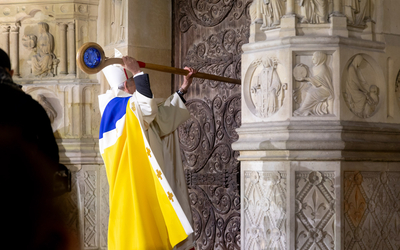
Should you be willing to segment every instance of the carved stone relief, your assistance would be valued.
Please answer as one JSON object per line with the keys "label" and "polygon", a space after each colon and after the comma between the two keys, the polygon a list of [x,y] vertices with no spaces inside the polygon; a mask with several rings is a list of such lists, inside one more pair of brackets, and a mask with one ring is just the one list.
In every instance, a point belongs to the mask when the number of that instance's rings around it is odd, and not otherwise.
{"label": "carved stone relief", "polygon": [[378,84],[375,78],[374,70],[370,64],[361,54],[355,56],[351,59],[349,64],[346,70],[345,81],[345,91],[343,94],[346,103],[352,113],[361,118],[367,118],[373,116],[377,111],[377,107],[380,101],[379,94],[379,87],[374,84]]}
{"label": "carved stone relief", "polygon": [[127,11],[125,11],[126,9],[126,4],[127,0],[112,0],[111,9],[111,35],[112,39],[111,43],[117,44],[125,41],[126,23],[126,15]]}
{"label": "carved stone relief", "polygon": [[53,35],[49,31],[49,24],[42,22],[38,23],[39,31],[38,37],[32,34],[24,36],[22,39],[23,43],[22,43],[25,48],[35,53],[31,59],[31,72],[33,76],[38,77],[54,77],[57,73],[57,66],[60,61],[58,60],[53,52],[54,50],[54,39]]}
{"label": "carved stone relief", "polygon": [[97,207],[98,202],[97,199],[97,193],[96,191],[98,183],[98,171],[85,171],[84,176],[84,195],[83,199],[84,209],[83,239],[84,247],[98,247],[99,242],[97,230],[97,225],[99,222]]}
{"label": "carved stone relief", "polygon": [[254,61],[250,66],[246,75],[255,76],[250,81],[250,91],[245,91],[245,94],[250,94],[251,104],[250,110],[259,117],[266,118],[271,116],[277,112],[282,107],[285,97],[287,89],[287,84],[281,82],[278,72],[278,66],[280,66],[276,58],[265,57]]}
{"label": "carved stone relief", "polygon": [[285,0],[261,0],[264,2],[261,6],[261,11],[263,18],[263,23],[262,28],[268,28],[275,27],[280,25],[280,21],[282,17],[286,12],[286,9]]}
{"label": "carved stone relief", "polygon": [[308,66],[302,63],[296,65],[293,71],[293,75],[296,81],[293,91],[294,107],[294,116],[320,116],[333,114],[332,108],[333,108],[334,91],[332,81],[332,74],[330,69],[327,65],[328,55],[322,51],[313,52],[312,61],[314,65],[313,70],[313,76],[309,70]]}
{"label": "carved stone relief", "polygon": [[[80,224],[81,226],[80,215],[80,211],[82,211],[82,207],[80,205],[80,192],[78,183],[77,172],[71,172],[71,192],[63,194],[63,195],[55,198],[55,205],[61,208],[61,214],[64,221],[67,226],[70,233],[76,237],[76,239],[80,239],[81,231]],[[80,249],[79,245],[75,246],[74,245],[74,249]],[[79,241],[76,242],[79,244]]]}
{"label": "carved stone relief", "polygon": [[51,104],[44,95],[40,94],[36,97],[38,97],[38,100],[37,100],[42,106],[45,110],[51,122],[52,124],[57,116],[57,112],[56,111]]}
{"label": "carved stone relief", "polygon": [[376,250],[396,249],[400,249],[400,172],[344,172],[344,216],[345,250],[356,249],[378,249]]}
{"label": "carved stone relief", "polygon": [[301,9],[301,16],[300,22],[303,23],[318,24],[327,23],[328,21],[328,4],[329,6],[328,0],[299,0],[299,5]]}
{"label": "carved stone relief", "polygon": [[287,201],[286,196],[287,187],[286,178],[286,174],[282,172],[252,171],[245,171],[244,176],[244,201],[243,208],[244,224],[246,229],[245,234],[245,249],[286,249],[286,205]]}
{"label": "carved stone relief", "polygon": [[104,166],[100,166],[100,185],[101,187],[100,194],[101,192],[100,199],[101,208],[100,209],[101,223],[100,228],[101,226],[100,239],[100,246],[105,249],[107,248],[108,237],[108,233],[109,211],[109,186],[107,178],[106,171]]}
{"label": "carved stone relief", "polygon": [[35,87],[31,88],[28,88],[24,89],[26,93],[30,94],[33,98],[39,102],[42,106],[46,112],[51,122],[52,127],[54,133],[61,126],[62,126],[63,113],[63,108],[60,101],[57,96],[57,94],[48,89],[47,89],[43,87]]}
{"label": "carved stone relief", "polygon": [[229,14],[231,18],[236,20],[240,19],[242,15],[249,15],[248,9],[251,4],[253,0],[239,0],[241,1],[233,0],[215,1],[199,0],[181,0],[178,2],[179,14],[179,28],[182,33],[186,32],[192,27],[200,26],[209,27],[215,26],[221,23]]}
{"label": "carved stone relief", "polygon": [[345,0],[344,6],[345,14],[347,18],[348,24],[355,26],[365,26],[366,22],[371,21],[371,1],[369,0]]}
{"label": "carved stone relief", "polygon": [[295,216],[296,214],[295,235],[296,239],[295,243],[296,249],[334,249],[335,247],[335,202],[336,196],[334,186],[334,182],[335,174],[332,172],[296,172],[296,185]]}
{"label": "carved stone relief", "polygon": [[252,4],[249,7],[249,13],[251,21],[251,23],[255,23],[255,22],[259,23],[263,23],[263,16],[261,12],[261,5],[263,4],[263,0],[253,0]]}

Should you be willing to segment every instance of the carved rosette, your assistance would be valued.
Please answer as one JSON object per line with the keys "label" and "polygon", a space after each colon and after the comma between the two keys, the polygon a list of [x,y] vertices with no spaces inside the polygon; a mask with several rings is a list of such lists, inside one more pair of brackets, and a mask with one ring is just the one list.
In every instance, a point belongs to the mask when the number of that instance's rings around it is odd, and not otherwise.
{"label": "carved rosette", "polygon": [[345,206],[344,215],[345,221],[344,225],[345,241],[345,249],[400,249],[400,172],[377,172],[344,172],[344,179],[345,184],[344,193],[344,200]]}
{"label": "carved rosette", "polygon": [[296,206],[295,212],[296,214],[296,225],[295,230],[296,242],[295,240],[296,249],[334,249],[335,235],[335,199],[334,180],[335,174],[332,172],[322,172],[315,171],[311,172],[296,172],[296,198],[295,202]]}
{"label": "carved rosette", "polygon": [[287,189],[286,178],[286,174],[282,172],[252,171],[245,171],[244,176],[244,196],[245,204],[242,216],[244,216],[244,225],[246,229],[245,236],[245,249],[286,249],[286,193]]}

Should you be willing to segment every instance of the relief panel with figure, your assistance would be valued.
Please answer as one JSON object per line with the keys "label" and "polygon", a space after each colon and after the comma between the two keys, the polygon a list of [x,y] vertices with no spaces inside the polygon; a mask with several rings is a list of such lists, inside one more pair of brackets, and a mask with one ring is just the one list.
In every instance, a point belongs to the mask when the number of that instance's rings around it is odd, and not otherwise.
{"label": "relief panel with figure", "polygon": [[[293,74],[295,81],[293,89],[294,111],[293,116],[320,116],[333,114],[333,108],[334,90],[332,80],[332,74],[331,70],[328,66],[331,56],[326,53],[321,51],[313,52],[311,59],[313,65],[312,72],[309,69],[308,65],[300,62],[293,68]],[[302,59],[309,60],[309,56],[305,55],[297,56],[297,61],[301,61]]]}
{"label": "relief panel with figure", "polygon": [[344,79],[345,87],[343,92],[343,96],[348,107],[353,114],[361,118],[368,118],[374,115],[377,111],[380,100],[380,90],[377,84],[375,72],[370,62],[362,55],[358,54],[350,59],[350,62],[345,70]]}

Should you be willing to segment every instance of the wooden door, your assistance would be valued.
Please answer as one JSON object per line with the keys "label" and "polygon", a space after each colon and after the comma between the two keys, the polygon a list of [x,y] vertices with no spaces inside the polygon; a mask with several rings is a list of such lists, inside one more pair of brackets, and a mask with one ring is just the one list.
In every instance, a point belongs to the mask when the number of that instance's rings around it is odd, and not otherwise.
{"label": "wooden door", "polygon": [[[232,151],[231,144],[239,138],[235,130],[241,124],[241,86],[207,80],[195,79],[186,97],[187,101],[186,105],[191,114],[191,119],[180,126],[179,131],[182,157],[185,169],[193,215],[195,235],[198,249],[240,249],[240,175],[238,158],[238,152]],[[176,67],[190,66],[202,72],[240,79],[241,75],[241,46],[248,42],[250,19],[248,10],[252,0],[174,0],[173,5],[173,44],[174,49],[173,64]],[[175,76],[173,90],[177,90],[181,84],[182,78]]]}

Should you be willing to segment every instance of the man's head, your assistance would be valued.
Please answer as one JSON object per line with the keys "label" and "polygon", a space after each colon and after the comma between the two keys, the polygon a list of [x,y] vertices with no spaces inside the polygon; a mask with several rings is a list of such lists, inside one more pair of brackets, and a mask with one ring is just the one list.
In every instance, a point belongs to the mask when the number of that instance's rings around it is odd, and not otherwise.
{"label": "man's head", "polygon": [[136,91],[136,87],[133,77],[128,78],[125,82],[124,82],[122,86],[121,86],[118,88],[126,92],[127,93],[132,94]]}
{"label": "man's head", "polygon": [[4,50],[0,49],[0,67],[4,68],[7,73],[11,76],[12,76],[14,72],[15,71],[11,70],[11,64],[10,59],[6,52]]}

